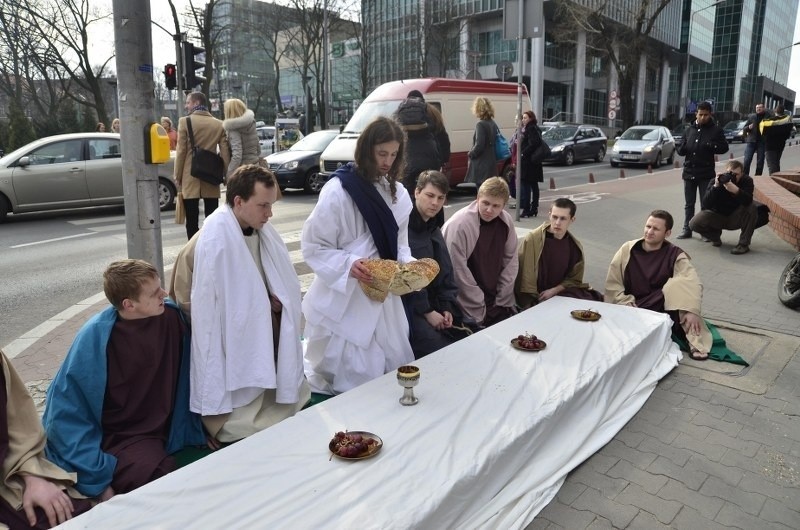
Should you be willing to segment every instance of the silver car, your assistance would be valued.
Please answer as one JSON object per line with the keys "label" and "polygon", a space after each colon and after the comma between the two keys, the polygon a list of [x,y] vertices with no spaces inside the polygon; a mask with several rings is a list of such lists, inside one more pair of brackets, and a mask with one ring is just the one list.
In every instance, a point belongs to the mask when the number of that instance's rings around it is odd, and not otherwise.
{"label": "silver car", "polygon": [[[4,221],[7,214],[85,207],[123,204],[122,166],[119,134],[109,133],[74,133],[48,137],[37,140],[0,158],[0,222]],[[163,210],[172,208],[177,191],[172,179],[174,159],[167,163],[158,165],[159,184],[158,189],[159,206]]]}
{"label": "silver car", "polygon": [[651,125],[652,126],[635,126],[628,129],[617,139],[611,151],[610,161],[611,167],[617,167],[621,164],[637,164],[650,165],[654,168],[658,168],[665,159],[668,164],[673,164],[676,148],[675,140],[667,127]]}

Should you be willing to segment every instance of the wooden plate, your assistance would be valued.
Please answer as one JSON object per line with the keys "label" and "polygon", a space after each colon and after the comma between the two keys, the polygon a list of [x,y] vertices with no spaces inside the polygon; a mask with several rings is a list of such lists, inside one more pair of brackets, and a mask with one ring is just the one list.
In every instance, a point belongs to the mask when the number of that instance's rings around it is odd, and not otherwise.
{"label": "wooden plate", "polygon": [[344,460],[361,460],[373,457],[374,456],[379,453],[383,445],[382,439],[378,436],[372,433],[364,431],[347,431],[346,435],[360,435],[364,438],[367,438],[375,440],[374,444],[368,446],[368,451],[357,456],[353,457],[348,457],[339,455],[335,452],[336,446],[336,440],[332,439],[329,443],[329,449],[334,457]]}
{"label": "wooden plate", "polygon": [[511,340],[511,346],[521,351],[536,352],[540,351],[546,348],[546,344],[544,341],[538,340],[540,347],[534,348],[527,348],[523,347],[519,344],[519,340],[520,339],[516,338]]}
{"label": "wooden plate", "polygon": [[570,313],[573,318],[583,321],[596,321],[600,319],[601,315],[595,311],[587,310],[574,310]]}

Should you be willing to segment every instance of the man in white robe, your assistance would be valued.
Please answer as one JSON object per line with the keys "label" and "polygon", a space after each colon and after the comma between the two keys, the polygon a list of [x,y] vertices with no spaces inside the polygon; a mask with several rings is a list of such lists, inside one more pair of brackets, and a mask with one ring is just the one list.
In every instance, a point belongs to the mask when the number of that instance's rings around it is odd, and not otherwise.
{"label": "man in white robe", "polygon": [[[191,284],[190,302],[184,294],[176,293],[178,299],[191,304],[192,339],[190,410],[201,414],[206,430],[220,442],[232,442],[253,434],[295,414],[307,403],[311,394],[303,372],[300,336],[300,285],[286,247],[277,231],[268,222],[279,191],[273,175],[269,171],[254,165],[240,167],[228,180],[225,205],[208,217],[199,235],[188,244],[195,244],[192,279],[174,278],[172,284],[184,289]],[[175,274],[187,274],[191,267],[176,264]],[[181,255],[193,256],[190,248]]]}

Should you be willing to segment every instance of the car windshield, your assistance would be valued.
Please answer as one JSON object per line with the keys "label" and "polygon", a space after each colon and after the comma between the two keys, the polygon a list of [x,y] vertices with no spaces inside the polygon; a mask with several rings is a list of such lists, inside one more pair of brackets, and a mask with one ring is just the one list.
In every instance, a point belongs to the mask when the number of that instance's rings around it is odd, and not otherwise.
{"label": "car windshield", "polygon": [[292,151],[323,151],[332,140],[338,135],[338,131],[321,131],[310,134],[293,145],[289,150]]}
{"label": "car windshield", "polygon": [[560,141],[572,138],[577,131],[577,127],[555,127],[543,133],[542,136],[544,139],[555,140]]}
{"label": "car windshield", "polygon": [[659,137],[659,133],[658,129],[654,128],[632,128],[625,131],[620,137],[621,140],[657,140]]}
{"label": "car windshield", "polygon": [[348,133],[361,133],[366,127],[370,123],[376,118],[380,116],[390,117],[396,110],[402,100],[389,100],[383,101],[365,102],[360,105],[348,123],[343,132]]}
{"label": "car windshield", "polygon": [[746,122],[747,121],[730,121],[724,126],[724,130],[737,130],[743,127]]}

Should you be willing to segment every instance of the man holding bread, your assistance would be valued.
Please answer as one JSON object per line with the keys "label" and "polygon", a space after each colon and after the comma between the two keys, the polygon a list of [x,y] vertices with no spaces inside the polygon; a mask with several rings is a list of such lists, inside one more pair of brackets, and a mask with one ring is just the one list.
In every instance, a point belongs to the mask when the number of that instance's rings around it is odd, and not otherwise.
{"label": "man holding bread", "polygon": [[404,160],[404,134],[399,125],[389,118],[377,118],[360,134],[355,151],[355,162],[339,168],[322,189],[316,206],[304,224],[301,241],[303,256],[316,275],[302,303],[306,323],[304,334],[308,342],[305,354],[305,371],[313,393],[331,396],[345,392],[410,362],[414,359],[408,336],[409,328],[400,296],[385,290],[397,274],[399,266],[413,260],[408,243],[408,221],[413,205],[402,183]]}

